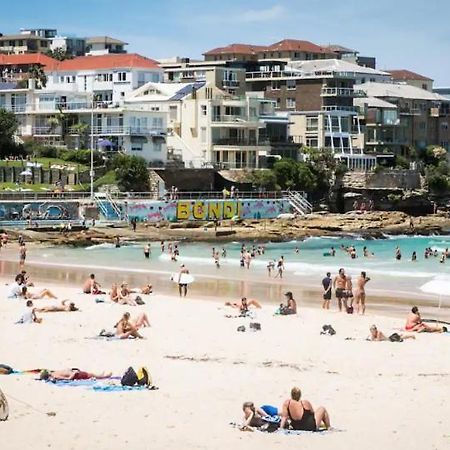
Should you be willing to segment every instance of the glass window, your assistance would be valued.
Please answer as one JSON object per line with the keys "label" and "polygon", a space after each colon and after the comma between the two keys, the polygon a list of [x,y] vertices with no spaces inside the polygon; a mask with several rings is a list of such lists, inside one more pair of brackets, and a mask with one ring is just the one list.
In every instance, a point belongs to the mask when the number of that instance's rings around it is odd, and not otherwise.
{"label": "glass window", "polygon": [[272,81],[271,88],[273,90],[280,90],[280,82],[278,81]]}
{"label": "glass window", "polygon": [[296,80],[287,80],[286,85],[288,90],[295,90],[296,88]]}
{"label": "glass window", "polygon": [[132,152],[139,151],[143,151],[143,143],[132,143],[131,150]]}
{"label": "glass window", "polygon": [[207,114],[207,105],[201,105],[201,114],[204,116],[208,115]]}
{"label": "glass window", "polygon": [[317,131],[318,129],[318,117],[307,117],[306,120],[306,125],[307,131]]}
{"label": "glass window", "polygon": [[295,98],[287,98],[286,101],[286,108],[295,108],[296,106],[296,102]]}

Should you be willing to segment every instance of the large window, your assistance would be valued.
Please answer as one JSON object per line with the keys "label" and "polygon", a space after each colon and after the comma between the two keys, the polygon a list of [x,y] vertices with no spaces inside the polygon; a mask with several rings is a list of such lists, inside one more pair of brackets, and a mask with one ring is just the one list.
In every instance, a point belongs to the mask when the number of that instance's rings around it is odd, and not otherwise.
{"label": "large window", "polygon": [[287,98],[286,101],[286,108],[291,109],[295,109],[296,106],[296,102],[295,98]]}
{"label": "large window", "polygon": [[123,82],[127,80],[127,73],[125,72],[119,72],[118,75],[118,80],[119,82]]}
{"label": "large window", "polygon": [[139,151],[143,151],[143,143],[132,143],[131,146],[131,151],[134,152]]}
{"label": "large window", "polygon": [[287,90],[295,90],[296,88],[296,80],[287,80],[286,84],[287,88]]}
{"label": "large window", "polygon": [[201,105],[201,114],[202,116],[206,116],[207,114],[207,105]]}
{"label": "large window", "polygon": [[306,118],[306,127],[307,131],[317,131],[318,129],[318,117],[311,117],[311,116]]}
{"label": "large window", "polygon": [[271,88],[273,90],[280,90],[280,82],[278,81],[272,81]]}

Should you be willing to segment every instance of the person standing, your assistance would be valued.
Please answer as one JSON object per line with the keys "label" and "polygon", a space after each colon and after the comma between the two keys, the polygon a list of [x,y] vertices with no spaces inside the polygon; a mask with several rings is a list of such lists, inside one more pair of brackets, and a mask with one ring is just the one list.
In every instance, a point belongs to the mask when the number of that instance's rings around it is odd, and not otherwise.
{"label": "person standing", "polygon": [[401,260],[402,256],[400,248],[397,246],[396,245],[395,254],[395,259],[399,261]]}
{"label": "person standing", "polygon": [[145,244],[144,248],[143,252],[144,250],[144,257],[147,259],[149,259],[151,251],[150,246],[150,244],[148,243],[146,244]]}
{"label": "person standing", "polygon": [[347,278],[345,274],[345,271],[342,267],[339,271],[338,275],[334,278],[333,285],[335,289],[335,294],[338,301],[338,305],[339,311],[342,311],[342,300],[344,299],[345,295],[345,291],[347,282]]}
{"label": "person standing", "polygon": [[22,241],[22,242],[19,249],[19,265],[20,269],[23,269],[25,264],[27,250],[26,247],[25,242]]}
{"label": "person standing", "polygon": [[178,276],[178,281],[179,293],[180,297],[184,296],[185,298],[187,294],[187,286],[188,284],[184,282],[186,280],[183,280],[183,275],[185,275],[189,274],[189,270],[186,268],[184,264],[181,264]]}
{"label": "person standing", "polygon": [[322,308],[328,310],[330,306],[330,304],[332,293],[332,284],[331,273],[327,271],[325,279],[324,277],[322,281],[323,291],[323,301]]}
{"label": "person standing", "polygon": [[355,299],[355,300],[357,304],[357,312],[363,314],[365,314],[365,298],[366,300],[365,286],[370,279],[371,278],[367,277],[366,272],[362,271],[356,282]]}

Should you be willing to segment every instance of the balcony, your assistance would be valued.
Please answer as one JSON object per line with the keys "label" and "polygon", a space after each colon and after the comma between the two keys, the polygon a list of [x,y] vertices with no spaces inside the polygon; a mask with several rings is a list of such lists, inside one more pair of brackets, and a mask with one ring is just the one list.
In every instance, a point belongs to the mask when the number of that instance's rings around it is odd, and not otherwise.
{"label": "balcony", "polygon": [[359,97],[366,96],[364,92],[359,90],[355,90],[352,88],[325,87],[324,87],[323,87],[321,91],[321,96],[324,97]]}
{"label": "balcony", "polygon": [[13,105],[9,104],[0,104],[0,109],[4,109],[7,111],[15,113],[25,113],[28,109],[27,107],[30,105],[24,104]]}
{"label": "balcony", "polygon": [[341,112],[346,112],[357,113],[357,107],[351,106],[330,105],[329,105],[323,105],[321,109],[324,111],[330,112],[334,111]]}
{"label": "balcony", "polygon": [[222,87],[227,88],[236,88],[240,86],[240,82],[236,80],[223,80],[222,83]]}
{"label": "balcony", "polygon": [[271,143],[267,140],[260,140],[258,141],[254,139],[229,138],[223,138],[219,139],[214,139],[212,144],[216,146],[267,146]]}
{"label": "balcony", "polygon": [[421,114],[421,110],[417,108],[403,107],[399,107],[398,110],[399,114],[409,116],[409,115],[416,116],[420,116]]}
{"label": "balcony", "polygon": [[33,127],[32,130],[32,135],[35,136],[60,136],[61,134],[61,128],[59,127],[45,126],[41,126],[37,127]]}
{"label": "balcony", "polygon": [[[231,123],[244,123],[248,122],[248,116],[244,115],[219,115],[217,116],[213,116],[212,118],[212,122]],[[255,122],[259,119],[255,118]]]}
{"label": "balcony", "polygon": [[319,71],[315,72],[306,72],[294,69],[290,71],[266,71],[246,72],[246,81],[265,80],[288,79],[323,79],[325,78],[354,79],[354,74],[350,72]]}
{"label": "balcony", "polygon": [[112,125],[110,126],[94,126],[93,130],[93,134],[102,136],[119,135],[135,135],[146,136],[165,137],[166,133],[164,129],[160,128],[152,127],[137,127],[117,125]]}

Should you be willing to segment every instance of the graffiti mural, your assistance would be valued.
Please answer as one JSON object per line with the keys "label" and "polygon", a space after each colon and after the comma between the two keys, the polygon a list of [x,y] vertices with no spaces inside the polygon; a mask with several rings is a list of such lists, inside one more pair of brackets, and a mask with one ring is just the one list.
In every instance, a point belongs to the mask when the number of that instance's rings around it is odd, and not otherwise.
{"label": "graffiti mural", "polygon": [[34,202],[4,202],[0,203],[0,221],[23,220],[31,220],[35,221],[44,220],[75,220],[79,219],[79,202],[67,202],[49,201],[47,202],[38,201]]}
{"label": "graffiti mural", "polygon": [[215,220],[230,219],[234,217],[238,217],[244,219],[265,219],[276,218],[279,214],[291,212],[291,208],[289,204],[286,200],[279,199],[275,200],[267,199],[262,200],[258,199],[220,200],[208,200],[196,200],[160,201],[128,201],[125,207],[129,218],[135,218],[141,221],[155,222],[164,220],[166,221],[189,220]]}

